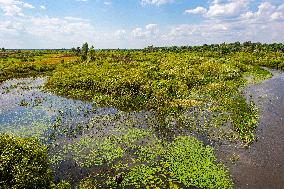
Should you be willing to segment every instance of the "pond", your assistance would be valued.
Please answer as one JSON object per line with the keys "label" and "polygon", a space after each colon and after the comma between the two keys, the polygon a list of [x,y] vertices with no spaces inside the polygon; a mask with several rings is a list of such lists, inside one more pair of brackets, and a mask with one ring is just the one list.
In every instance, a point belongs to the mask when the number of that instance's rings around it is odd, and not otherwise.
{"label": "pond", "polygon": [[[1,84],[0,89],[0,132],[5,133],[12,133],[24,137],[36,137],[49,146],[49,157],[56,175],[58,179],[72,180],[74,183],[89,174],[99,169],[103,171],[106,169],[102,165],[115,159],[122,158],[124,150],[118,149],[115,140],[130,140],[129,145],[139,139],[144,140],[152,135],[147,125],[154,125],[155,123],[153,114],[145,111],[128,113],[119,111],[117,109],[109,107],[96,107],[93,103],[61,97],[44,90],[44,85],[48,78],[45,77],[41,78],[21,78],[8,80]],[[92,151],[95,151],[101,154],[92,155]],[[70,147],[76,149],[77,151],[69,149]]]}
{"label": "pond", "polygon": [[[172,158],[193,158],[192,163],[199,162],[202,168],[199,174],[217,174],[210,170],[214,164],[202,165],[210,156],[210,161],[215,162],[211,151],[204,150],[202,146],[198,147],[200,154],[187,153],[191,148],[182,150],[188,141],[190,146],[203,145],[215,146],[223,143],[219,139],[221,134],[234,132],[226,120],[226,114],[210,112],[206,108],[191,107],[182,115],[186,127],[180,127],[173,117],[165,117],[165,125],[161,126],[154,112],[144,110],[140,111],[125,112],[111,107],[98,107],[92,102],[76,100],[56,95],[45,90],[44,86],[48,79],[46,76],[37,78],[18,78],[5,81],[0,86],[0,132],[11,133],[24,137],[36,137],[48,146],[48,157],[57,180],[67,180],[74,186],[81,180],[85,178],[94,178],[97,187],[115,186],[113,178],[120,174],[138,174],[136,170],[149,170],[148,174],[154,174],[155,179],[160,180],[159,184],[167,183],[167,178],[163,176],[167,171],[158,163],[168,160],[172,162]],[[188,167],[188,172],[176,176],[187,181],[191,174],[196,174],[191,170],[192,164],[186,164],[186,160],[181,161],[174,160],[178,162],[171,166]],[[229,179],[223,175],[226,172],[221,171],[219,176],[223,183],[229,183]],[[181,144],[173,155],[170,149],[174,147],[173,143]],[[222,170],[220,164],[215,170]],[[184,187],[182,183],[177,183],[180,187]],[[161,173],[154,172],[161,169]],[[193,136],[194,138],[181,138]],[[199,143],[194,137],[203,143]]]}
{"label": "pond", "polygon": [[48,78],[43,78],[25,78],[9,80],[1,84],[0,89],[0,132],[11,132],[21,136],[34,136],[46,139],[47,135],[50,135],[53,130],[52,128],[59,122],[64,128],[68,128],[68,132],[64,134],[68,134],[80,124],[86,124],[93,115],[105,115],[117,113],[117,110],[113,108],[94,108],[91,103],[60,97],[51,93],[43,91],[43,87]]}
{"label": "pond", "polygon": [[[67,180],[74,186],[81,180],[85,178],[94,178],[97,187],[117,186],[113,178],[121,174],[128,174],[128,180],[123,184],[133,186],[142,173],[148,178],[158,179],[157,186],[168,187],[173,179],[165,177],[171,167],[163,167],[162,162],[167,161],[168,166],[173,162],[172,158],[179,158],[173,166],[181,168],[188,167],[182,175],[170,173],[187,182],[176,184],[182,187],[190,184],[187,178],[196,174],[192,169],[192,164],[203,167],[197,174],[203,175],[207,174],[209,179],[217,173],[213,171],[219,170],[220,183],[224,185],[230,185],[230,181],[221,165],[215,165],[214,154],[202,144],[213,145],[212,141],[205,135],[199,134],[187,128],[177,127],[176,121],[169,117],[165,119],[166,124],[161,127],[153,112],[149,111],[125,112],[109,107],[98,107],[93,103],[58,96],[43,89],[48,77],[40,78],[22,78],[7,80],[0,85],[0,132],[11,133],[24,137],[36,137],[48,146],[48,157],[57,180]],[[199,108],[193,108],[187,113],[195,115],[187,120],[196,126],[203,125],[205,117],[208,117],[208,112],[203,116],[199,116]],[[182,150],[186,144],[195,147]],[[138,180],[147,185],[153,181]],[[180,160],[184,158],[193,158],[193,161]],[[202,165],[209,160],[205,158],[209,158],[210,163]],[[194,155],[190,150],[196,150]],[[198,116],[201,120],[194,122],[193,120],[198,120]],[[195,161],[201,163],[196,165]],[[200,180],[200,185],[204,181]]]}

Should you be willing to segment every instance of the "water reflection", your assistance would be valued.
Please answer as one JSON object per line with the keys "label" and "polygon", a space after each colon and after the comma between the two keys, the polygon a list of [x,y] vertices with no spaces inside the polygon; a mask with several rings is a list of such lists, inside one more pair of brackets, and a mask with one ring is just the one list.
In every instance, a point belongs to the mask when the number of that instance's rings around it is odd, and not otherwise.
{"label": "water reflection", "polygon": [[15,133],[21,136],[35,136],[39,137],[46,136],[47,131],[50,135],[51,130],[56,130],[60,121],[60,128],[68,128],[68,131],[72,130],[78,125],[82,125],[87,124],[93,115],[103,115],[114,114],[118,111],[113,108],[103,108],[93,107],[92,103],[83,101],[70,99],[58,96],[48,92],[43,91],[43,86],[47,80],[47,76],[42,78],[25,78],[9,80],[1,84],[0,89],[0,132],[10,132]]}

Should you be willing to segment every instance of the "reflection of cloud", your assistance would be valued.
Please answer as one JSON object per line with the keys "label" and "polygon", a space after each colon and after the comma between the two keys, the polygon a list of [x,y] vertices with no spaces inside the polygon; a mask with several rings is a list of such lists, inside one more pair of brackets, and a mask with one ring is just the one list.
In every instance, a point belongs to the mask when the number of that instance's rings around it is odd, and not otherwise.
{"label": "reflection of cloud", "polygon": [[48,117],[52,117],[57,115],[57,113],[52,109],[47,107],[43,107],[42,109]]}

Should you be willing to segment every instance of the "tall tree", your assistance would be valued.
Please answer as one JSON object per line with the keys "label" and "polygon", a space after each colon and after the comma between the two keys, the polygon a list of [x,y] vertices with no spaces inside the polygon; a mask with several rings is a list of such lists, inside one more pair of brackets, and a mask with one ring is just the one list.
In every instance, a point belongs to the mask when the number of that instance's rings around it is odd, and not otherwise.
{"label": "tall tree", "polygon": [[84,59],[84,62],[87,58],[88,53],[89,49],[88,43],[87,42],[83,44],[81,51],[81,57],[83,61]]}
{"label": "tall tree", "polygon": [[83,44],[82,49],[82,54],[87,56],[89,50],[89,46],[87,42]]}
{"label": "tall tree", "polygon": [[89,48],[89,52],[88,55],[89,53],[88,57],[89,55],[89,60],[92,61],[96,60],[95,59],[95,49],[93,45],[92,45],[90,49]]}

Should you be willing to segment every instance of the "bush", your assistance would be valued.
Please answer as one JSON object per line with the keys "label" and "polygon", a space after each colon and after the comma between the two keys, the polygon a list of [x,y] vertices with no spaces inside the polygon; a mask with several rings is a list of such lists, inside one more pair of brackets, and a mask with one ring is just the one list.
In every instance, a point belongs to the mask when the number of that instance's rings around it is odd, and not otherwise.
{"label": "bush", "polygon": [[10,189],[15,188],[50,188],[53,177],[52,173],[48,166],[47,155],[47,148],[39,143],[37,139],[29,138],[21,138],[8,134],[0,134],[0,183],[1,187]]}

